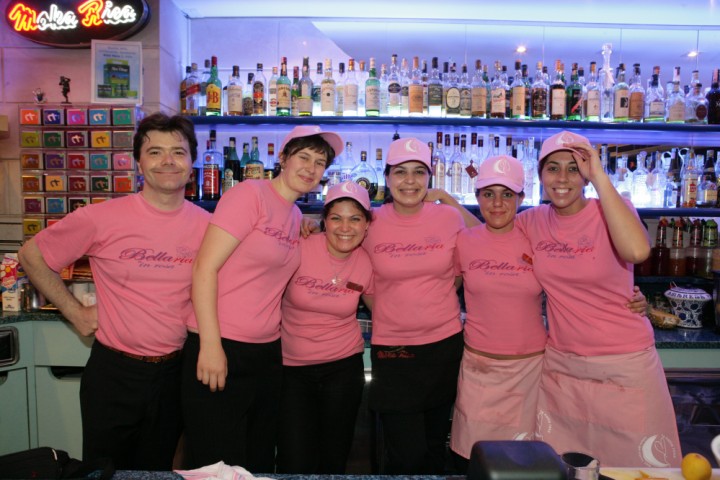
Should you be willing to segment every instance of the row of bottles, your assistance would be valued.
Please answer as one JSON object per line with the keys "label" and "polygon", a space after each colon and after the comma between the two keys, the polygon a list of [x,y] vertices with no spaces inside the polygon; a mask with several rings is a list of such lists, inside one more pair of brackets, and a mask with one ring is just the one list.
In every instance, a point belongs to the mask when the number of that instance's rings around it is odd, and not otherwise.
{"label": "row of bottles", "polygon": [[[720,248],[718,248],[718,226],[715,220],[711,218],[707,219],[667,218],[661,218],[658,224],[655,244],[652,249],[650,257],[644,262],[635,266],[635,274],[639,276],[695,276],[707,278],[712,278],[712,270],[720,270]],[[670,248],[667,241],[668,228],[672,228],[672,239]],[[687,231],[690,238],[689,246],[685,246],[684,235]]]}
{"label": "row of bottles", "polygon": [[322,116],[379,116],[495,118],[605,122],[665,122],[669,123],[720,124],[720,69],[714,69],[710,88],[703,89],[697,71],[693,71],[689,84],[681,85],[680,67],[675,67],[672,78],[664,87],[660,81],[660,68],[656,66],[644,86],[639,63],[628,69],[622,62],[615,70],[610,65],[611,45],[603,45],[604,66],[598,71],[597,62],[591,62],[587,79],[583,67],[573,62],[567,81],[565,64],[557,59],[552,80],[542,62],[537,62],[534,77],[530,77],[527,65],[517,60],[513,77],[507,67],[496,60],[492,80],[488,74],[488,65],[476,60],[472,74],[466,64],[459,66],[452,61],[444,62],[441,71],[438,57],[432,57],[429,69],[427,61],[414,56],[410,65],[405,58],[398,64],[397,55],[392,55],[389,67],[382,63],[379,72],[374,58],[370,58],[369,71],[365,71],[365,62],[352,59],[340,63],[336,73],[331,58],[318,63],[315,76],[311,77],[309,57],[304,57],[302,67],[294,67],[290,79],[286,56],[281,59],[280,68],[274,67],[269,81],[265,76],[262,64],[258,63],[256,71],[248,73],[247,84],[240,77],[239,66],[233,66],[231,75],[224,87],[218,76],[217,56],[205,61],[205,72],[199,73],[196,63],[188,67],[180,88],[181,113],[189,115]]}

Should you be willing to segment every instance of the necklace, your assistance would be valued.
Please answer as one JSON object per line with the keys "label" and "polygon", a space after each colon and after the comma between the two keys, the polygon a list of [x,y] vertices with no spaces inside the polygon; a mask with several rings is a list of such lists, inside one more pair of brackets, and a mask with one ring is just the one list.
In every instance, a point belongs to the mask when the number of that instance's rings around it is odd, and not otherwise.
{"label": "necklace", "polygon": [[[345,275],[345,271],[347,267],[354,263],[355,256],[355,252],[352,252],[348,257],[341,259],[335,257],[328,251],[329,264],[333,272],[333,276],[330,281],[334,286],[339,286],[343,284],[344,280],[346,280]],[[352,267],[349,271],[352,272]],[[339,268],[336,267],[339,265]]]}

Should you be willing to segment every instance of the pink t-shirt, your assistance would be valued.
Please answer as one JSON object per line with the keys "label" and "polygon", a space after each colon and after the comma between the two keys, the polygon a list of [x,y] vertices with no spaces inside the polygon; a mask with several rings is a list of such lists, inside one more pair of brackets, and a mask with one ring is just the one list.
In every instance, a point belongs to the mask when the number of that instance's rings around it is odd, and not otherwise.
{"label": "pink t-shirt", "polygon": [[281,308],[282,314],[281,334],[284,365],[294,366],[318,364],[342,359],[363,351],[364,343],[356,316],[359,300],[362,293],[371,293],[372,267],[367,253],[360,248],[355,249],[346,259],[338,259],[331,256],[327,249],[325,234],[320,234],[301,241],[301,265],[290,281],[284,295]]}
{"label": "pink t-shirt", "polygon": [[464,227],[462,216],[450,206],[424,203],[421,211],[412,215],[399,215],[389,203],[374,211],[374,217],[363,245],[371,258],[374,274],[374,294],[372,343],[376,345],[421,345],[443,340],[461,331],[460,308],[454,285],[455,272],[454,263],[454,253],[457,235]]}
{"label": "pink t-shirt", "polygon": [[547,334],[542,319],[542,289],[535,277],[530,259],[532,252],[527,238],[516,228],[504,234],[491,233],[484,224],[461,232],[457,238],[456,257],[463,279],[466,309],[466,320],[464,326],[464,336],[466,344],[480,351],[502,355],[521,355],[544,350],[547,339]]}
{"label": "pink t-shirt", "polygon": [[[224,230],[241,242],[225,262],[218,275],[218,316],[221,334],[223,338],[250,343],[267,343],[280,338],[280,301],[288,281],[300,264],[299,237],[302,215],[297,206],[284,198],[273,188],[269,180],[248,180],[232,188],[221,197],[210,223]],[[192,328],[197,328],[197,320],[193,314],[188,324]]]}
{"label": "pink t-shirt", "polygon": [[632,312],[625,306],[633,294],[633,265],[622,260],[614,249],[599,201],[591,199],[579,213],[568,216],[559,216],[549,204],[534,207],[518,215],[516,223],[527,235],[533,249],[535,274],[546,292],[549,329],[549,345],[558,350],[588,356],[628,353],[648,348],[654,344],[652,328],[647,318]]}
{"label": "pink t-shirt", "polygon": [[59,271],[85,254],[89,257],[95,283],[98,309],[98,327],[96,338],[103,344],[132,354],[154,356],[167,354],[181,348],[186,338],[185,320],[192,314],[191,296],[192,264],[198,250],[210,216],[208,212],[188,202],[178,209],[170,212],[159,210],[150,205],[140,193],[80,208],[34,237],[45,260],[51,269]]}

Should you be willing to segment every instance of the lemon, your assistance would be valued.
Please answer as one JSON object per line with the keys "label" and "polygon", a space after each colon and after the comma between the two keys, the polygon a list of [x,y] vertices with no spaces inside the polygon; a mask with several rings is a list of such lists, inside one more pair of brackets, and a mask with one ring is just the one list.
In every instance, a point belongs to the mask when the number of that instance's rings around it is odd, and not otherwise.
{"label": "lemon", "polygon": [[696,453],[689,453],[683,457],[681,464],[681,471],[685,480],[709,480],[712,475],[712,467],[708,460],[703,455]]}

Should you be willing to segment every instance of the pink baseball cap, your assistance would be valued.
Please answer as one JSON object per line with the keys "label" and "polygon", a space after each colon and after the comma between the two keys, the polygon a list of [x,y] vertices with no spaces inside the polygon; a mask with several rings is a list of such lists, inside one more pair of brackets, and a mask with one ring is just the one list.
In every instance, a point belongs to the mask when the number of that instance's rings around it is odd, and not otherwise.
{"label": "pink baseball cap", "polygon": [[287,134],[280,147],[280,152],[282,152],[289,141],[298,138],[315,135],[319,135],[333,148],[336,157],[338,157],[343,150],[343,140],[336,132],[323,132],[319,126],[313,125],[301,125],[295,127]]}
{"label": "pink baseball cap", "polygon": [[524,175],[524,169],[520,161],[511,156],[505,155],[499,155],[487,159],[482,162],[478,169],[478,174],[475,180],[475,185],[476,189],[484,188],[493,185],[502,185],[517,193],[523,192],[525,180]]}
{"label": "pink baseball cap", "polygon": [[397,139],[391,143],[389,149],[386,164],[392,166],[411,161],[418,161],[426,165],[429,171],[431,168],[431,156],[429,147],[423,142],[413,137]]}
{"label": "pink baseball cap", "polygon": [[581,135],[568,131],[562,131],[545,140],[542,145],[538,162],[540,163],[549,155],[558,151],[570,151],[581,155],[578,151],[565,146],[566,144],[577,143],[584,143],[588,145],[591,145],[588,139]]}
{"label": "pink baseball cap", "polygon": [[329,188],[326,197],[324,204],[327,205],[335,200],[343,198],[350,198],[356,200],[364,209],[369,211],[371,208],[371,204],[368,191],[360,185],[352,181],[346,181]]}

